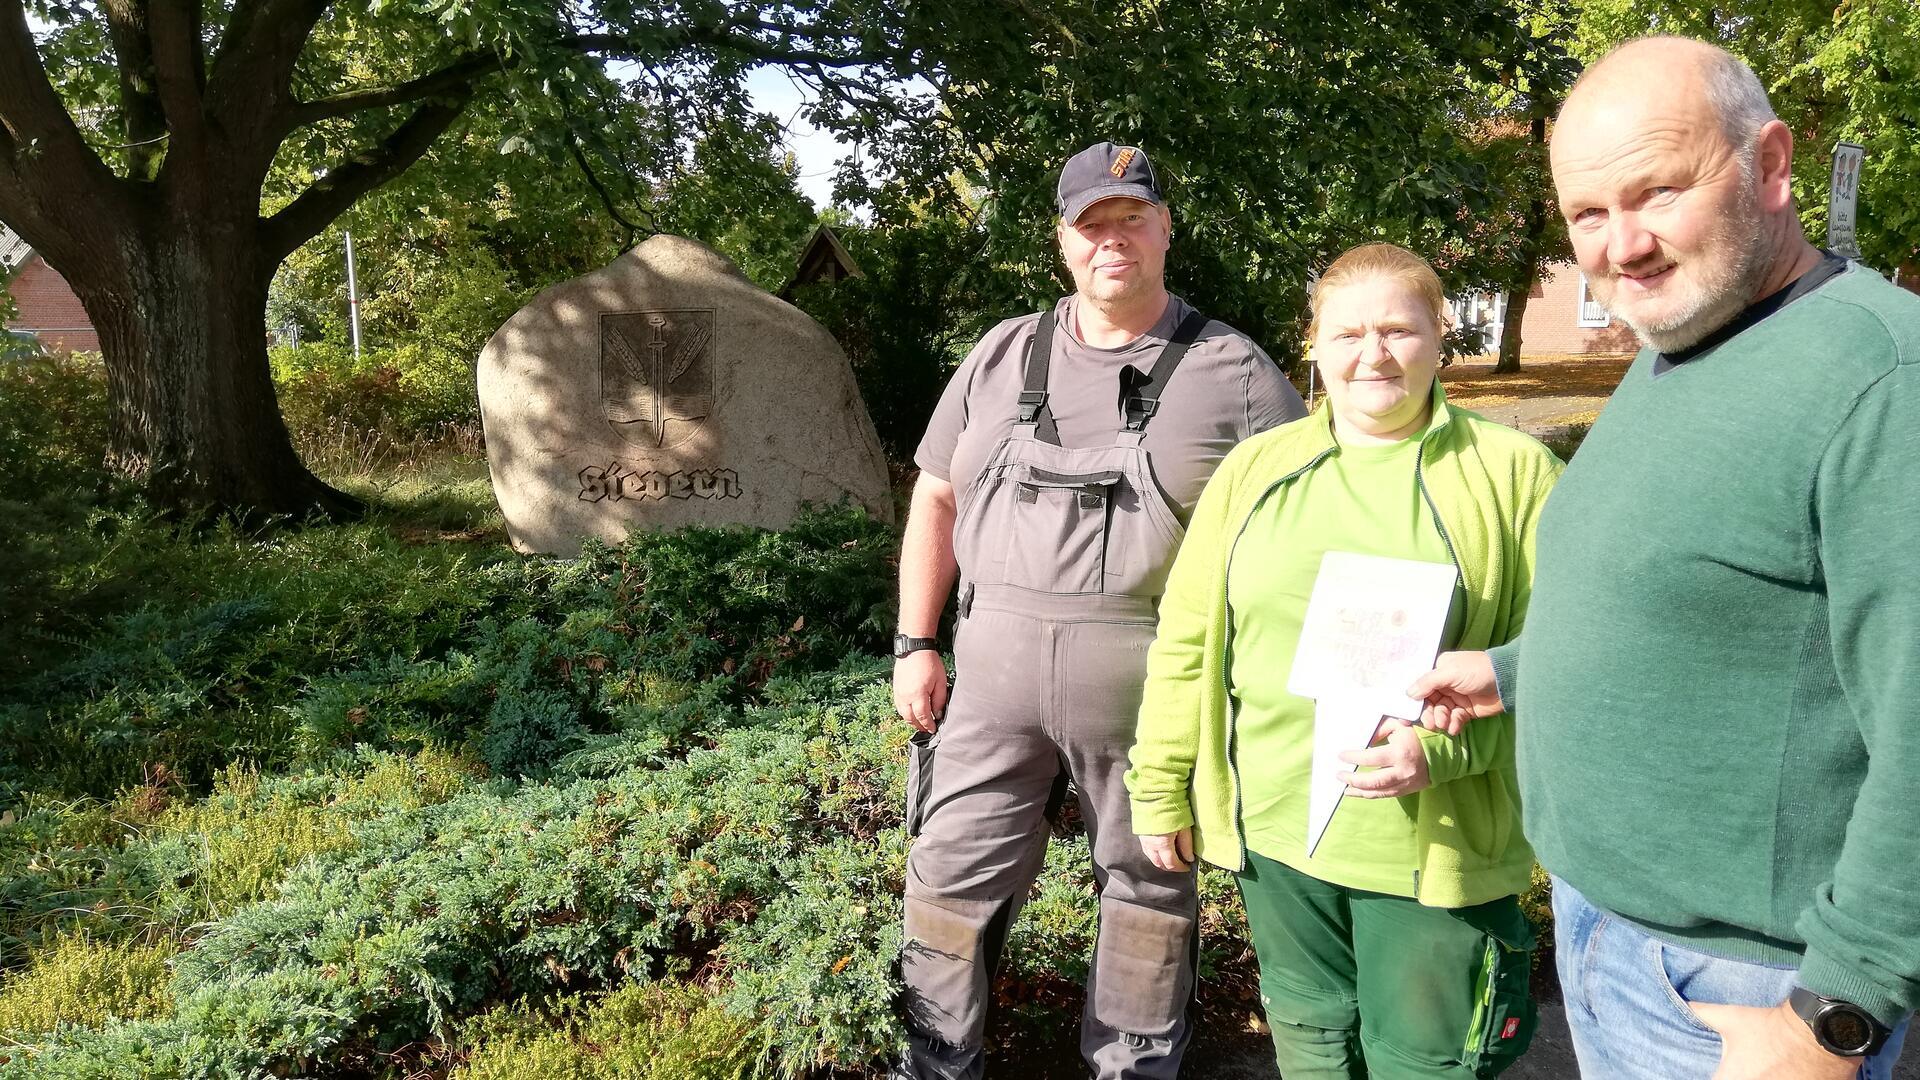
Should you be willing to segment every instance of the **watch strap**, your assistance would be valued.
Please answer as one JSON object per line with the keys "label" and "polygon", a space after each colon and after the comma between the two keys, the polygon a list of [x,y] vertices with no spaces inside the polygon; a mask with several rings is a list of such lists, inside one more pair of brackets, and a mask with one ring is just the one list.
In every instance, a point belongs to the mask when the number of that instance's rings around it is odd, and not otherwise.
{"label": "watch strap", "polygon": [[903,634],[895,634],[893,651],[895,659],[901,659],[920,651],[938,651],[938,642],[936,638],[913,637]]}
{"label": "watch strap", "polygon": [[[1817,1042],[1830,1053],[1845,1057],[1868,1057],[1878,1052],[1885,1044],[1892,1031],[1863,1008],[1848,1001],[1823,996],[1796,984],[1789,993],[1788,1003],[1795,1013],[1808,1024]],[[1835,1012],[1851,1013],[1854,1018],[1868,1026],[1872,1036],[1863,1048],[1836,1045],[1831,1039],[1826,1027],[1828,1017]]]}

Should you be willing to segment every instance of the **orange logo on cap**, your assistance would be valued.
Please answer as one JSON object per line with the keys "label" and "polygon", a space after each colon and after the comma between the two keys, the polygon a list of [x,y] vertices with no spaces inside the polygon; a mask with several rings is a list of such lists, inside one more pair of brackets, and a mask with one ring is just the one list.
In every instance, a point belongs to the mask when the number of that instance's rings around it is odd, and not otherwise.
{"label": "orange logo on cap", "polygon": [[1136,153],[1136,149],[1128,147],[1120,150],[1109,170],[1110,174],[1117,178],[1122,177]]}

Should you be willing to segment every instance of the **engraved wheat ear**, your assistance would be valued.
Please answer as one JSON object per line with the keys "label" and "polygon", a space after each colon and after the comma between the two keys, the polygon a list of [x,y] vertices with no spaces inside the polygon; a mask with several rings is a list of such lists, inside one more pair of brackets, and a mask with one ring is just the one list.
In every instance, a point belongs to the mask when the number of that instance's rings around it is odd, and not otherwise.
{"label": "engraved wheat ear", "polygon": [[686,370],[712,337],[712,330],[710,326],[701,324],[683,338],[675,352],[667,379],[669,383],[679,378]]}
{"label": "engraved wheat ear", "polygon": [[645,382],[644,367],[639,357],[634,353],[623,332],[616,327],[607,335],[606,339],[620,361],[622,369],[630,379]]}

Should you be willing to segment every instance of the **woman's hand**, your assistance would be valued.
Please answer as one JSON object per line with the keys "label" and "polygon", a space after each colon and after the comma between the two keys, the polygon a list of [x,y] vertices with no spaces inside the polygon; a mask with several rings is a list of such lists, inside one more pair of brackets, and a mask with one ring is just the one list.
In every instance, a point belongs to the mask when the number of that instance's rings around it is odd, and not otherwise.
{"label": "woman's hand", "polygon": [[1371,771],[1351,774],[1347,779],[1348,789],[1354,794],[1367,798],[1388,798],[1410,794],[1430,787],[1431,781],[1426,756],[1416,727],[1405,720],[1389,717],[1383,722],[1382,739],[1367,749],[1340,753],[1340,760]]}
{"label": "woman's hand", "polygon": [[946,707],[949,691],[947,671],[940,653],[931,649],[917,651],[895,662],[893,677],[893,703],[898,714],[915,728],[930,733],[935,732]]}
{"label": "woman's hand", "polygon": [[1159,869],[1172,872],[1184,872],[1190,869],[1194,859],[1193,835],[1191,828],[1183,828],[1174,833],[1139,836],[1140,842],[1149,861]]}

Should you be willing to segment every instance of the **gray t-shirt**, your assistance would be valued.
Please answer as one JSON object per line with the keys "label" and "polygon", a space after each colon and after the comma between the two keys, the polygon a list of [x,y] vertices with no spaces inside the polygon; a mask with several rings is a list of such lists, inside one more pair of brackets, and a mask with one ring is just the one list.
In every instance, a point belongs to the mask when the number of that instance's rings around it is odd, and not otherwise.
{"label": "gray t-shirt", "polygon": [[[1251,339],[1216,320],[1207,323],[1163,392],[1159,409],[1148,423],[1144,440],[1160,490],[1182,522],[1186,521],[1214,469],[1234,445],[1253,434],[1306,415],[1305,404],[1277,366]],[[943,393],[914,457],[918,467],[964,491],[1015,424],[1024,377],[1024,361],[1040,317],[1035,314],[1004,321],[988,332],[958,368]],[[1121,376],[1128,365],[1147,374],[1177,327],[1193,309],[1176,296],[1154,328],[1128,344],[1110,349],[1092,347],[1076,337],[1073,296],[1059,301],[1048,390],[1061,444],[1069,448],[1112,444],[1124,422]]]}

